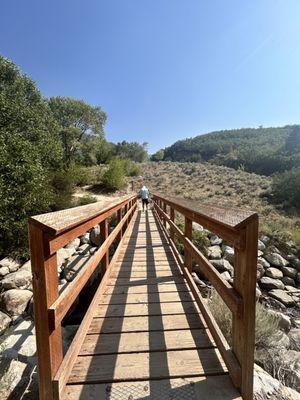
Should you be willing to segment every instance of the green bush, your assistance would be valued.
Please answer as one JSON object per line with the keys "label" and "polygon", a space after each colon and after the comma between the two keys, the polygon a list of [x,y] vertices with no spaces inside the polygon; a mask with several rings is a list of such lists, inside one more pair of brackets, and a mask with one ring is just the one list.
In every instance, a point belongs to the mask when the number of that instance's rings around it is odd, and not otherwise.
{"label": "green bush", "polygon": [[74,188],[74,178],[73,174],[72,169],[68,169],[70,170],[65,170],[57,171],[51,175],[51,185],[53,189],[54,196],[53,201],[51,205],[51,209],[55,211],[55,210],[59,210],[72,207],[73,205],[72,200],[72,196]]}
{"label": "green bush", "polygon": [[115,158],[110,161],[108,170],[104,173],[103,180],[104,185],[109,189],[114,190],[120,189],[124,186],[125,182],[125,176],[124,165],[123,161],[117,158]]}
{"label": "green bush", "polygon": [[79,206],[84,205],[90,204],[96,202],[97,202],[97,198],[94,196],[90,195],[86,195],[84,196],[79,198],[78,201],[77,205]]}
{"label": "green bush", "polygon": [[300,207],[300,167],[294,168],[290,170],[278,175],[273,178],[272,187],[272,191],[274,198],[274,200],[278,202],[282,202],[290,206]]}

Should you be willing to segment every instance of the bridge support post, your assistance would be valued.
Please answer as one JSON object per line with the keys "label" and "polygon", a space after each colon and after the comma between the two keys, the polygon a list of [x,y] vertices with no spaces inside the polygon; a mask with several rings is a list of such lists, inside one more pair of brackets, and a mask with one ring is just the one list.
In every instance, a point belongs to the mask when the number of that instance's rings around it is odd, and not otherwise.
{"label": "bridge support post", "polygon": [[[170,207],[170,218],[173,223],[175,220],[175,212],[174,208]],[[170,237],[172,240],[173,242],[174,240],[174,232],[172,227],[170,225]]]}
{"label": "bridge support post", "polygon": [[[163,209],[164,213],[167,213],[167,207],[166,203],[163,203]],[[163,224],[166,229],[167,224],[165,219],[164,218],[163,223]]]}
{"label": "bridge support post", "polygon": [[[119,224],[122,219],[122,208],[120,208],[117,212],[117,220]],[[118,240],[121,241],[123,235],[122,234],[122,229],[121,229],[118,235]]]}
{"label": "bridge support post", "polygon": [[49,308],[59,296],[58,291],[57,260],[56,253],[50,255],[47,236],[41,229],[32,224],[29,224],[29,233],[31,257],[31,265],[33,277],[34,305],[34,314],[36,333],[38,360],[39,388],[39,400],[54,400],[54,395],[53,390],[52,381],[62,361],[63,356],[62,351],[61,325],[57,326],[54,330],[50,330],[49,324],[48,311]]}
{"label": "bridge support post", "polygon": [[[191,271],[192,273],[192,259],[191,255],[187,246],[185,246],[184,251],[184,257],[185,265],[190,273]],[[185,217],[185,225],[184,232],[186,237],[192,241],[192,220],[188,219],[190,218]]]}
{"label": "bridge support post", "polygon": [[241,296],[243,300],[243,311],[242,315],[233,315],[233,346],[232,344],[233,351],[240,363],[242,375],[241,378],[241,393],[244,400],[253,400],[253,378],[254,360],[255,332],[256,280],[258,241],[258,218],[256,217],[244,228],[245,246],[242,248],[235,248],[235,269],[233,286]]}
{"label": "bridge support post", "polygon": [[[107,218],[101,222],[100,225],[100,238],[101,244],[106,240],[109,234],[109,229],[108,218]],[[100,275],[104,276],[103,275],[107,269],[109,264],[109,248],[108,250],[105,254],[102,259],[102,263],[103,273]]]}

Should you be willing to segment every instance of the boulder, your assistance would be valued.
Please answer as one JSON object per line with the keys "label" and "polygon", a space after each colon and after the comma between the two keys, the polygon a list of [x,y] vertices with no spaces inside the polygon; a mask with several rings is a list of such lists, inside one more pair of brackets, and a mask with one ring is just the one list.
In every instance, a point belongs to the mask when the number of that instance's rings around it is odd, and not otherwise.
{"label": "boulder", "polygon": [[11,318],[6,314],[1,311],[0,312],[0,336],[3,333],[10,324],[11,322]]}
{"label": "boulder", "polygon": [[264,253],[262,252],[264,251],[258,250],[257,256],[258,258],[263,256]]}
{"label": "boulder", "polygon": [[90,233],[90,242],[95,246],[99,247],[101,245],[100,232],[100,226],[98,225],[94,227],[93,227]]}
{"label": "boulder", "polygon": [[20,268],[18,271],[11,273],[4,277],[0,283],[0,287],[4,290],[15,289],[19,288],[20,289],[26,289],[30,287],[31,285],[32,277],[32,273],[26,268]]}
{"label": "boulder", "polygon": [[84,254],[86,255],[75,255],[71,257],[68,261],[67,265],[64,267],[63,274],[64,276],[67,281],[72,281],[80,270],[85,266],[89,259],[89,255]]}
{"label": "boulder", "polygon": [[258,240],[258,250],[263,251],[264,251],[266,247],[264,243],[262,242],[264,241]]}
{"label": "boulder", "polygon": [[286,266],[290,263],[288,261],[284,259],[281,255],[275,252],[271,252],[273,253],[266,254],[265,257],[265,258],[270,264],[281,268]]}
{"label": "boulder", "polygon": [[260,286],[264,289],[268,290],[275,289],[284,289],[284,285],[282,281],[278,279],[274,279],[270,277],[263,276],[260,280]]}
{"label": "boulder", "polygon": [[294,287],[295,286],[295,282],[294,279],[291,278],[287,276],[285,276],[282,278],[282,282],[283,282],[285,286],[290,286]]}
{"label": "boulder", "polygon": [[264,400],[268,399],[272,400],[300,400],[300,394],[294,390],[283,385],[281,382],[274,378],[260,367],[256,363],[254,366],[254,400]]}
{"label": "boulder", "polygon": [[282,267],[282,269],[281,269],[283,273],[283,275],[284,275],[293,279],[295,279],[297,275],[297,270],[295,268],[291,267]]}
{"label": "boulder", "polygon": [[75,239],[68,243],[65,247],[67,249],[73,249],[73,247],[76,251],[80,245],[80,238],[75,238]]}
{"label": "boulder", "polygon": [[260,264],[265,268],[269,268],[270,266],[270,265],[267,260],[264,259],[266,258],[260,257],[259,256],[257,262]]}
{"label": "boulder", "polygon": [[204,230],[203,226],[202,226],[199,224],[195,222],[192,222],[192,228],[196,231],[202,231]]}
{"label": "boulder", "polygon": [[299,283],[300,283],[300,272],[298,272],[296,276],[296,282]]}
{"label": "boulder", "polygon": [[260,287],[256,287],[256,300],[258,300],[262,295],[262,293],[260,289],[258,288]]}
{"label": "boulder", "polygon": [[20,263],[8,257],[5,258],[1,260],[0,261],[0,268],[5,267],[7,267],[9,270],[9,272],[14,272],[18,270],[20,266]]}
{"label": "boulder", "polygon": [[279,279],[283,278],[283,274],[281,270],[280,270],[276,268],[272,267],[267,269],[266,268],[265,275],[267,276],[274,279]]}
{"label": "boulder", "polygon": [[266,236],[267,235],[263,235],[260,237],[260,241],[264,243],[265,245],[269,243],[270,241],[270,237]]}
{"label": "boulder", "polygon": [[230,262],[230,263],[234,264],[234,249],[232,247],[225,245],[227,246],[223,246],[223,254],[224,258]]}
{"label": "boulder", "polygon": [[221,259],[222,254],[221,249],[220,247],[216,245],[217,246],[212,246],[208,247],[208,257],[211,259]]}
{"label": "boulder", "polygon": [[217,245],[221,245],[222,243],[222,239],[217,236],[218,235],[214,235],[210,237],[210,242],[212,246]]}
{"label": "boulder", "polygon": [[228,281],[232,278],[231,277],[228,271],[225,271],[220,274],[224,280],[225,279],[227,281]]}
{"label": "boulder", "polygon": [[32,292],[28,290],[15,289],[11,289],[1,294],[0,298],[0,302],[1,308],[5,311],[11,316],[18,316],[22,314],[26,309],[27,305],[31,298],[33,294]]}
{"label": "boulder", "polygon": [[265,269],[264,268],[259,262],[257,265],[257,280],[260,280],[265,273]]}
{"label": "boulder", "polygon": [[1,267],[0,270],[0,278],[4,277],[5,276],[10,272],[8,267]]}
{"label": "boulder", "polygon": [[295,328],[291,330],[290,330],[289,334],[290,344],[290,349],[293,350],[300,351],[300,330],[299,328]]}
{"label": "boulder", "polygon": [[84,244],[88,244],[90,241],[90,234],[91,233],[87,232],[86,233],[82,235],[79,237],[80,241],[81,246],[82,245]]}
{"label": "boulder", "polygon": [[291,296],[285,291],[280,289],[274,289],[269,291],[269,295],[277,300],[283,304],[287,307],[289,307],[294,306],[295,302]]}
{"label": "boulder", "polygon": [[231,273],[233,273],[233,266],[227,260],[223,259],[218,259],[220,260],[210,260],[210,262],[219,272],[228,271]]}

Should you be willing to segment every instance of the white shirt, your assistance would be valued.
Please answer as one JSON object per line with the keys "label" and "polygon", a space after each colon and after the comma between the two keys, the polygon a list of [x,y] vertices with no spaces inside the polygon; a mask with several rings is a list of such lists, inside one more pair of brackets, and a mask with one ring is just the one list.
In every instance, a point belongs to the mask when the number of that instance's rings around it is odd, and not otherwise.
{"label": "white shirt", "polygon": [[149,191],[147,187],[143,186],[140,191],[141,198],[144,199],[148,199],[149,195]]}

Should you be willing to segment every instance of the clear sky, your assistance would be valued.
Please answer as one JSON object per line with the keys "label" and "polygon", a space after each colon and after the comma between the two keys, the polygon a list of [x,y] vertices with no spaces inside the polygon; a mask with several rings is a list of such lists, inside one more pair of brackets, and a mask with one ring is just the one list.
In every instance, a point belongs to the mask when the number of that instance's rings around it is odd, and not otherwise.
{"label": "clear sky", "polygon": [[10,0],[1,2],[0,19],[0,53],[16,62],[24,72],[31,76],[45,96],[72,96],[102,107],[107,114],[106,137],[112,141],[148,141],[150,153],[177,140],[214,130],[253,126],[276,126],[300,122],[300,0],[76,0]]}

